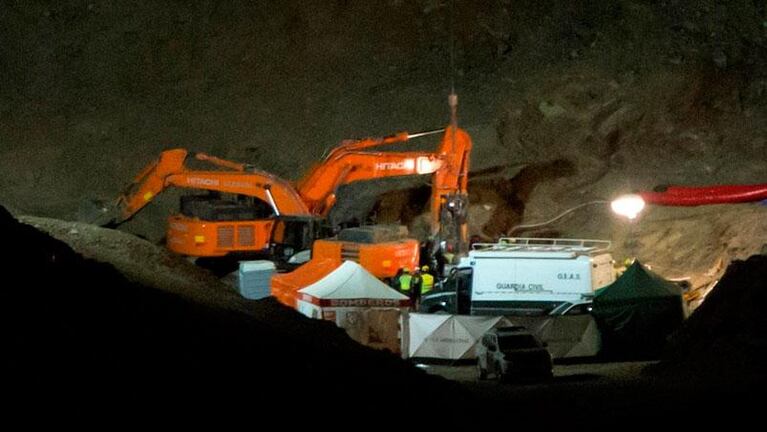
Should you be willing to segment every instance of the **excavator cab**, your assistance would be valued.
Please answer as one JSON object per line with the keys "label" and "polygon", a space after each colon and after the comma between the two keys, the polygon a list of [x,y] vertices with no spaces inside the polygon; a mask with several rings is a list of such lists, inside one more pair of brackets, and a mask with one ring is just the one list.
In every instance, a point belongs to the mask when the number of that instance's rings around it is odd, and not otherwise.
{"label": "excavator cab", "polygon": [[190,218],[196,218],[203,221],[247,221],[267,218],[273,215],[271,207],[266,203],[256,198],[238,194],[229,194],[216,191],[209,191],[205,194],[197,194],[185,195],[180,198],[180,213]]}
{"label": "excavator cab", "polygon": [[272,237],[270,243],[271,255],[280,262],[285,263],[294,255],[299,252],[310,249],[315,240],[328,237],[332,235],[332,228],[323,218],[313,217],[285,216],[280,216],[275,222],[272,232]]}

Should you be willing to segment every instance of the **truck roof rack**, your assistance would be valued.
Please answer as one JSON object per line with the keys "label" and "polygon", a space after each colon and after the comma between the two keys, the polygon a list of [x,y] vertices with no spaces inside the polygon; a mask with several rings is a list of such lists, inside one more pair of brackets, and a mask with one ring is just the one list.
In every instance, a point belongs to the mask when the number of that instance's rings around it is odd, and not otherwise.
{"label": "truck roof rack", "polygon": [[496,243],[476,243],[472,246],[472,250],[479,251],[491,251],[508,252],[512,251],[529,252],[566,252],[580,254],[592,254],[602,252],[611,248],[611,241],[605,240],[583,239],[545,238],[503,237]]}

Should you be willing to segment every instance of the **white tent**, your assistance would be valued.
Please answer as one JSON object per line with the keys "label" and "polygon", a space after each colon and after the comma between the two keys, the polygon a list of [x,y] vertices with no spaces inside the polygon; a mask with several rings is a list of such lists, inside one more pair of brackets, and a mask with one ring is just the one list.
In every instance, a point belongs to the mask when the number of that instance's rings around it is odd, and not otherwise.
{"label": "white tent", "polygon": [[548,349],[555,359],[565,358],[592,357],[597,355],[601,346],[601,336],[593,316],[588,314],[568,316],[552,316],[536,328],[535,333],[540,339],[548,344]]}
{"label": "white tent", "polygon": [[397,353],[401,352],[402,316],[406,315],[410,303],[408,297],[389,287],[356,263],[351,261],[345,261],[342,265],[318,281],[298,291],[297,308],[299,312],[309,317],[323,319],[335,322],[338,326],[345,329],[353,339],[365,345],[378,348],[386,348]]}
{"label": "white tent", "polygon": [[596,356],[601,346],[601,337],[594,318],[589,314],[576,315],[528,317],[507,317],[516,325],[521,325],[526,327],[548,345],[547,349],[555,359]]}
{"label": "white tent", "polygon": [[510,323],[506,318],[498,316],[472,316],[437,314],[409,314],[409,357],[446,359],[453,360],[476,358],[475,347],[484,333],[495,327],[510,325]]}

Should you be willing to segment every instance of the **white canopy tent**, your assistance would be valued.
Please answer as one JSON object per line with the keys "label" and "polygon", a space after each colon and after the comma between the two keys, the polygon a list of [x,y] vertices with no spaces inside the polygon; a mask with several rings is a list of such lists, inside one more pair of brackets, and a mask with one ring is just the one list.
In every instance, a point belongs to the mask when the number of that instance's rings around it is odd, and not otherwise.
{"label": "white canopy tent", "polygon": [[471,359],[476,358],[475,347],[484,333],[495,327],[512,325],[506,318],[498,316],[473,316],[438,314],[409,314],[409,357],[456,360]]}
{"label": "white canopy tent", "polygon": [[407,311],[410,304],[408,297],[389,287],[355,262],[345,261],[342,265],[321,279],[298,291],[297,308],[300,313],[312,318],[318,318],[335,322],[339,327],[344,328],[351,337],[362,344],[377,348],[385,348],[397,353],[401,352],[402,317],[407,315]]}

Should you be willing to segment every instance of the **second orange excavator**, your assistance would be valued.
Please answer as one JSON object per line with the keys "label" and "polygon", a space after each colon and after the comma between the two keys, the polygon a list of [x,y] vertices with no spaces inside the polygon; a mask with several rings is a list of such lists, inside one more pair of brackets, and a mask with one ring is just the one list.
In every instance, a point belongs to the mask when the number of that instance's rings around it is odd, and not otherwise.
{"label": "second orange excavator", "polygon": [[[327,215],[335,203],[339,186],[355,182],[390,177],[432,174],[431,231],[433,238],[451,243],[456,250],[465,248],[468,169],[471,139],[464,130],[450,126],[440,130],[415,134],[399,133],[388,137],[346,141],[332,151],[300,180],[294,183],[248,165],[220,159],[203,153],[191,153],[183,149],[167,150],[140,172],[110,208],[109,224],[115,226],[132,218],[159,194],[171,186],[205,192],[182,197],[180,212],[169,217],[167,231],[167,247],[176,253],[194,257],[263,257],[284,261],[296,252],[308,249],[316,239],[328,237],[329,231],[324,228]],[[374,147],[404,142],[411,139],[443,132],[442,141],[434,152],[401,152],[370,151]],[[372,272],[380,277],[392,276],[399,267],[417,265],[417,247],[414,258],[411,246],[407,251],[386,251],[385,255],[403,259]],[[206,170],[192,169],[187,164],[191,158],[211,164],[213,169]]]}

